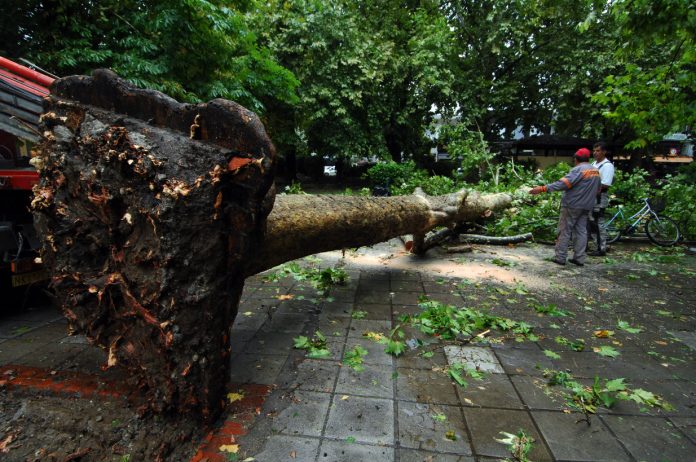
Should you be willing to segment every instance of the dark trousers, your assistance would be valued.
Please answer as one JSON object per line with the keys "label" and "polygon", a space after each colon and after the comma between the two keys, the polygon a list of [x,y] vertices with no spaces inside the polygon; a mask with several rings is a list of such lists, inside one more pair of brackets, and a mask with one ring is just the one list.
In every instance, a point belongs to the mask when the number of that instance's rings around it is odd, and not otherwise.
{"label": "dark trousers", "polygon": [[605,208],[595,208],[590,214],[588,222],[588,234],[590,238],[596,239],[596,250],[606,252],[607,248],[607,235],[605,227]]}

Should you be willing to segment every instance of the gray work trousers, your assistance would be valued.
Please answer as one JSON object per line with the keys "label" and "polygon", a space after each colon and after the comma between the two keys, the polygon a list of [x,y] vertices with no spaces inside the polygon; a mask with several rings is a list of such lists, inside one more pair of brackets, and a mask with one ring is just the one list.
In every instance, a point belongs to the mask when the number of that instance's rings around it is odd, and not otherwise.
{"label": "gray work trousers", "polygon": [[555,249],[555,257],[556,261],[566,263],[569,244],[572,237],[574,253],[573,258],[580,263],[584,263],[586,257],[587,235],[587,225],[589,210],[565,207],[561,207],[558,229],[558,234]]}

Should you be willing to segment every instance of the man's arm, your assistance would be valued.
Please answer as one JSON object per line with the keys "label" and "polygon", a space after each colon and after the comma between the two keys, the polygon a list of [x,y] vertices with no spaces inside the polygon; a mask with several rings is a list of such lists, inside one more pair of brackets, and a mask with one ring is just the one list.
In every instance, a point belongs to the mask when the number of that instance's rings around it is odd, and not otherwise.
{"label": "man's arm", "polygon": [[563,191],[567,190],[572,189],[573,185],[577,183],[581,178],[582,175],[579,169],[573,168],[568,174],[559,180],[555,182],[551,183],[547,185],[539,186],[533,188],[528,192],[534,196],[543,192]]}

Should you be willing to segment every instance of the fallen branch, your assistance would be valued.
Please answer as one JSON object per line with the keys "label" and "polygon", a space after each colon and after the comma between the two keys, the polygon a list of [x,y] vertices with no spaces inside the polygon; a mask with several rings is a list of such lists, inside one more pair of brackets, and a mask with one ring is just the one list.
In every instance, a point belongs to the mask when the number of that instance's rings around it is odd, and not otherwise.
{"label": "fallen branch", "polygon": [[468,253],[473,251],[473,248],[469,245],[459,245],[455,246],[450,246],[445,249],[447,253]]}
{"label": "fallen branch", "polygon": [[532,232],[518,235],[498,237],[496,236],[490,236],[471,234],[460,234],[459,238],[460,242],[465,243],[490,244],[497,245],[504,245],[529,241],[533,239]]}

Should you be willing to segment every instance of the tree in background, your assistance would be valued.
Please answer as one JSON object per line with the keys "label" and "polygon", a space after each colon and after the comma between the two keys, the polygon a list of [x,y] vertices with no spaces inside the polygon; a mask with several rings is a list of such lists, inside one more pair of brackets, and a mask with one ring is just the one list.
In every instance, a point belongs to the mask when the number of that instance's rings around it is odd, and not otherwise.
{"label": "tree in background", "polygon": [[290,72],[277,64],[266,49],[258,45],[256,36],[247,25],[244,13],[252,3],[211,0],[105,0],[101,1],[69,0],[40,1],[36,0],[5,0],[0,25],[0,46],[3,54],[13,57],[25,57],[58,75],[87,74],[94,68],[108,67],[136,85],[162,91],[182,101],[195,102],[219,97],[234,100],[257,112],[264,112],[264,100],[273,99],[290,103],[296,100],[297,81]]}
{"label": "tree in background", "polygon": [[611,13],[617,25],[617,31],[613,44],[613,57],[618,69],[605,79],[603,88],[592,99],[604,108],[604,115],[617,124],[624,124],[632,129],[634,136],[628,147],[645,148],[669,133],[691,131],[696,123],[696,48],[694,32],[696,28],[696,7],[691,0],[616,0],[611,6]]}
{"label": "tree in background", "polygon": [[537,130],[547,134],[553,132],[574,136],[581,136],[602,129],[597,127],[598,115],[589,98],[599,87],[611,64],[605,42],[612,28],[597,23],[580,31],[579,26],[590,15],[604,19],[607,13],[602,11],[601,2],[568,0],[559,1],[539,0],[463,0],[443,2],[443,8],[458,40],[455,46],[459,51],[457,74],[458,80],[455,96],[465,118],[473,118],[489,139],[510,138],[518,128],[526,135]]}
{"label": "tree in background", "polygon": [[[290,149],[298,147],[307,151],[339,156],[367,156],[390,157],[400,161],[402,154],[413,156],[423,152],[425,130],[433,115],[431,111],[434,104],[444,109],[452,105],[451,89],[456,78],[452,71],[452,61],[457,52],[452,48],[450,31],[436,3],[428,1],[399,2],[395,1],[327,2],[316,0],[272,1],[259,11],[259,30],[265,30],[264,40],[280,63],[292,71],[300,81],[300,104],[284,115],[292,118],[294,122],[283,138]],[[271,134],[278,125],[271,121]]]}

